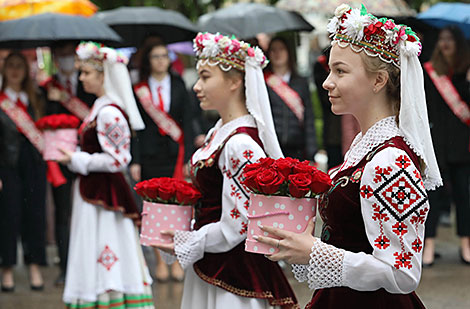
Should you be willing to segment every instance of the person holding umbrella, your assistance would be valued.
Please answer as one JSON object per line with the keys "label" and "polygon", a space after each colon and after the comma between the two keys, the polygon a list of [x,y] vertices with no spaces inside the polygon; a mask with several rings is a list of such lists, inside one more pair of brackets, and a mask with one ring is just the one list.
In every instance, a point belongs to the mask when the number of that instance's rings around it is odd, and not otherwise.
{"label": "person holding umbrella", "polygon": [[204,145],[195,152],[191,159],[193,181],[203,195],[201,202],[196,208],[194,231],[165,231],[174,237],[174,243],[161,245],[157,247],[175,255],[177,259],[186,270],[182,303],[181,308],[269,308],[269,306],[280,306],[286,308],[298,308],[296,297],[278,264],[267,260],[262,255],[245,252],[244,241],[247,235],[247,221],[248,193],[240,184],[240,175],[245,165],[268,155],[275,158],[281,157],[282,153],[275,134],[268,96],[262,72],[262,68],[268,63],[259,47],[253,48],[247,43],[223,35],[207,33],[199,33],[194,40],[194,45],[198,59],[197,66],[199,78],[194,87],[202,109],[207,110],[216,110],[221,118],[208,134]]}
{"label": "person holding umbrella", "polygon": [[267,226],[261,227],[265,232],[278,236],[280,240],[263,236],[257,237],[260,242],[280,247],[280,252],[267,256],[272,261],[285,260],[293,265],[293,273],[300,282],[308,281],[310,289],[316,289],[307,308],[425,308],[414,291],[418,287],[422,270],[422,257],[425,223],[430,207],[426,191],[435,189],[443,184],[434,152],[428,121],[422,68],[418,58],[421,48],[418,37],[408,26],[395,24],[391,19],[374,17],[365,8],[357,9],[344,4],[337,8],[327,28],[333,39],[329,61],[330,73],[322,85],[328,92],[332,110],[336,114],[352,114],[359,122],[361,129],[346,155],[342,165],[330,171],[332,187],[319,198],[318,212],[324,222],[321,238],[312,236],[315,224],[313,219],[304,233],[297,234]]}
{"label": "person holding umbrella", "polygon": [[296,70],[295,58],[293,52],[289,47],[287,40],[281,37],[275,37],[270,41],[267,52],[270,61],[264,73],[269,95],[273,117],[277,135],[283,152],[286,156],[305,160],[314,161],[314,156],[317,150],[313,108],[310,97],[311,96],[307,80],[299,75]]}
{"label": "person holding umbrella", "polygon": [[[40,85],[46,99],[46,114],[71,114],[82,120],[88,115],[91,106],[96,98],[93,94],[86,93],[83,88],[82,84],[78,78],[79,73],[76,67],[75,50],[78,44],[72,41],[59,41],[52,46],[52,54],[54,63],[57,69],[57,73],[46,80]],[[67,181],[66,183],[57,187],[52,186],[52,194],[54,202],[55,236],[58,249],[60,273],[55,282],[55,286],[62,286],[65,282],[65,278],[70,227],[71,210],[72,186],[74,175],[65,166],[61,166],[61,171]]]}
{"label": "person holding umbrella", "polygon": [[[162,43],[157,42],[146,47],[143,51],[140,69],[140,81],[134,87],[135,94],[138,102],[139,111],[143,118],[146,129],[137,131],[137,137],[132,149],[133,159],[130,169],[131,175],[135,182],[157,177],[168,177],[183,178],[183,172],[184,162],[188,161],[193,150],[192,121],[193,114],[190,99],[183,80],[178,76],[169,71],[171,62],[167,47]],[[170,277],[167,266],[161,258],[159,252],[155,250],[157,261],[155,275],[158,281],[167,281]],[[175,262],[171,267],[171,277],[178,281],[182,281],[184,274],[179,264]]]}
{"label": "person holding umbrella", "polygon": [[42,290],[45,285],[38,265],[46,265],[46,214],[45,205],[46,183],[46,165],[42,157],[44,145],[42,134],[36,127],[34,121],[44,115],[44,103],[36,91],[29,73],[29,67],[26,57],[18,52],[12,52],[7,56],[2,70],[3,80],[0,95],[0,240],[0,256],[2,271],[2,279],[1,283],[2,291],[9,292],[14,291],[15,285],[13,275],[13,268],[17,260],[17,242],[20,235],[23,248],[25,264],[29,267],[30,286],[32,290]]}
{"label": "person holding umbrella", "polygon": [[144,124],[136,106],[126,65],[127,59],[115,50],[93,42],[82,42],[77,49],[77,54],[80,61],[80,79],[86,91],[98,97],[79,130],[81,150],[72,153],[66,152],[59,162],[67,165],[71,171],[80,175],[73,188],[74,194],[70,240],[66,279],[63,299],[68,308],[112,306],[139,308],[154,308],[150,284],[151,280],[138,239],[137,227],[140,222],[140,217],[132,194],[123,174],[131,159],[130,148],[131,130],[144,129]]}
{"label": "person holding umbrella", "polygon": [[429,62],[424,63],[425,74],[425,83],[432,135],[441,172],[443,176],[445,186],[429,194],[431,209],[426,227],[426,234],[423,257],[423,266],[432,266],[434,262],[435,250],[435,238],[439,216],[442,210],[450,206],[451,201],[454,201],[456,207],[457,233],[460,238],[460,257],[463,264],[470,265],[470,201],[469,190],[470,160],[470,86],[468,74],[470,66],[468,45],[462,32],[457,26],[447,26],[440,31],[436,46]]}

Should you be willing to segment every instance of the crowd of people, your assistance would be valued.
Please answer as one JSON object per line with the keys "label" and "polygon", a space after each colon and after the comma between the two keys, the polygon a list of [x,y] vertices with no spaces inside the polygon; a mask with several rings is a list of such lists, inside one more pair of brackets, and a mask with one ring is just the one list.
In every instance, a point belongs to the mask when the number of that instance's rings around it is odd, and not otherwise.
{"label": "crowd of people", "polygon": [[[232,308],[299,307],[297,299],[277,261],[283,260],[293,265],[294,276],[315,291],[307,308],[333,308],[357,306],[388,308],[425,308],[415,293],[423,267],[431,267],[436,257],[435,238],[440,214],[451,205],[455,204],[461,261],[470,266],[470,72],[469,49],[461,31],[454,26],[441,29],[430,61],[420,63],[421,37],[410,29],[342,4],[327,27],[332,39],[330,48],[316,60],[312,76],[323,111],[322,143],[318,142],[309,79],[298,74],[294,50],[286,37],[273,37],[266,50],[221,34],[199,33],[194,41],[198,79],[194,85],[187,85],[173,68],[167,46],[156,36],[146,41],[131,62],[120,51],[92,42],[59,42],[50,48],[57,73],[36,84],[30,73],[31,62],[19,51],[2,52],[0,108],[0,240],[1,291],[15,291],[14,267],[17,261],[17,244],[21,241],[24,262],[28,267],[31,290],[40,291],[45,287],[40,267],[46,265],[46,192],[50,170],[57,167],[66,181],[51,187],[54,210],[54,236],[58,251],[60,274],[54,284],[64,287],[63,301],[68,308],[106,308],[117,305],[154,309],[151,277],[139,241],[140,201],[131,190],[136,182],[157,177],[190,178],[203,195],[195,211],[193,231],[167,230],[175,242],[153,247],[157,263],[154,276],[160,283],[168,280],[185,281],[181,308],[221,308],[230,302]],[[277,247],[280,252],[265,256],[244,251],[249,194],[236,177],[244,166],[265,157],[291,157],[315,163],[315,154],[321,149],[326,152],[333,186],[319,200],[318,215],[323,220],[322,237],[313,237],[315,221],[311,220],[305,233],[297,234],[262,225],[265,234],[256,240]],[[80,118],[79,147],[73,152],[63,150],[63,156],[55,161],[44,161],[42,134],[34,124],[41,116],[66,113]],[[130,76],[138,76],[133,84]]]}

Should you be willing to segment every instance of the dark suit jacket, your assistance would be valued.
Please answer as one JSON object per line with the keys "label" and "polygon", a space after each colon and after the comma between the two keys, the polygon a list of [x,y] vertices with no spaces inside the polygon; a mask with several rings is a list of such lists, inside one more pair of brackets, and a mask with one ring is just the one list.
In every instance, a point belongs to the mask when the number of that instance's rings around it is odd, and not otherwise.
{"label": "dark suit jacket", "polygon": [[308,80],[300,76],[292,75],[288,85],[298,93],[302,100],[304,105],[304,124],[301,126],[296,116],[278,95],[268,86],[268,91],[275,128],[281,148],[287,157],[294,150],[300,152],[303,157],[298,159],[313,160],[313,157],[317,150],[316,135],[314,120],[313,108],[311,100],[311,95],[308,84]]}
{"label": "dark suit jacket", "polygon": [[[458,118],[454,114],[440,95],[429,76],[425,70],[425,83],[426,97],[428,109],[428,113],[435,152],[442,172],[446,170],[448,163],[470,164],[470,153],[469,149],[470,137],[470,127],[466,125]],[[466,78],[465,74],[454,74],[451,79],[454,86],[460,95],[462,100],[468,105],[470,101],[470,85]]]}
{"label": "dark suit jacket", "polygon": [[[174,141],[168,135],[162,136],[159,131],[158,127],[148,114],[146,113],[137,96],[135,97],[138,104],[139,111],[145,124],[145,129],[136,132],[137,136],[133,140],[131,148],[133,163],[142,163],[142,158],[146,157],[161,161],[163,163],[174,167],[178,153],[178,144]],[[192,128],[192,117],[194,109],[190,100],[188,92],[182,79],[176,75],[170,74],[171,80],[171,98],[169,115],[180,125],[184,132],[185,156],[185,162],[189,160],[194,150],[194,143],[193,145],[194,136]]]}
{"label": "dark suit jacket", "polygon": [[[66,113],[64,114],[71,114],[71,112],[66,109],[60,102],[56,101],[52,101],[47,99],[47,89],[40,87],[40,88],[43,93],[43,95],[46,100],[46,106],[45,110],[47,115],[58,114]],[[96,99],[95,95],[88,93],[84,92],[83,84],[78,80],[76,91],[76,96],[91,108],[93,104]],[[50,78],[57,80],[57,76],[53,76]]]}

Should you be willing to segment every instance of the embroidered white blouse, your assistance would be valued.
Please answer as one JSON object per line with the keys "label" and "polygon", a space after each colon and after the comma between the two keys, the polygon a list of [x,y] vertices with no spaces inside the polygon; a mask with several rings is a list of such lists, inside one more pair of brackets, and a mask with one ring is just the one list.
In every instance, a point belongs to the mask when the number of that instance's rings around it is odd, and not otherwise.
{"label": "embroidered white blouse", "polygon": [[[264,151],[251,137],[245,134],[236,134],[229,139],[222,150],[217,164],[223,175],[222,204],[222,212],[220,221],[208,224],[196,231],[186,232],[177,230],[174,239],[176,256],[182,267],[186,268],[202,258],[205,252],[215,253],[226,252],[230,250],[246,239],[247,220],[247,212],[249,195],[240,183],[242,170],[246,164],[254,163],[260,158],[265,157]],[[246,115],[222,125],[221,119],[207,135],[209,143],[204,147],[196,151],[192,158],[193,163],[208,158],[234,130],[240,127],[256,127],[254,119],[251,115]]]}
{"label": "embroidered white blouse", "polygon": [[[429,208],[426,192],[419,171],[405,151],[394,147],[389,147],[380,151],[365,165],[360,184],[360,199],[362,215],[368,239],[373,250],[372,254],[354,253],[326,244],[317,238],[311,250],[309,265],[293,265],[294,276],[301,282],[308,281],[310,289],[316,289],[342,286],[361,291],[372,291],[383,288],[389,292],[405,294],[414,291],[418,286],[421,275],[422,249],[424,234],[424,225]],[[340,169],[341,170],[357,165],[372,149],[394,136],[403,136],[396,124],[395,117],[388,117],[374,124],[363,137],[359,132],[345,158],[345,162]]]}
{"label": "embroidered white blouse", "polygon": [[96,119],[96,126],[99,142],[103,151],[104,152],[91,154],[83,151],[77,151],[72,154],[71,161],[67,166],[71,171],[83,175],[87,175],[91,172],[108,172],[112,173],[122,171],[125,169],[131,160],[130,147],[131,134],[129,126],[122,112],[113,106],[109,105],[113,103],[107,96],[102,96],[96,100],[89,115],[85,118],[84,122],[88,123]]}

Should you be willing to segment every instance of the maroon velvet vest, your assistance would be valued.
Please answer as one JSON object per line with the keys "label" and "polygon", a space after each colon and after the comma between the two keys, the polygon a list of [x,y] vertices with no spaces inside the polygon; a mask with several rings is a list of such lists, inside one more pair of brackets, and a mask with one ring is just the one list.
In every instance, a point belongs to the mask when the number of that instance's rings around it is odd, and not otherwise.
{"label": "maroon velvet vest", "polygon": [[[202,280],[240,296],[265,299],[273,306],[281,306],[285,308],[298,308],[297,299],[284,274],[278,264],[269,260],[262,255],[245,252],[244,247],[244,242],[241,243],[228,252],[218,253],[205,253],[203,258],[195,263],[193,267],[196,273]],[[259,138],[257,128],[242,127],[235,130],[207,160],[197,162],[192,168],[193,181],[203,195],[195,213],[195,230],[207,224],[219,221],[222,213],[222,198],[223,176],[217,164],[220,154],[228,140],[236,134],[247,134],[262,147],[262,143]]]}
{"label": "maroon velvet vest", "polygon": [[[323,195],[319,203],[319,212],[324,223],[321,238],[324,242],[351,252],[362,252],[372,255],[373,249],[368,240],[361,211],[360,196],[360,183],[364,167],[373,157],[379,151],[389,147],[396,147],[406,152],[416,166],[420,166],[418,158],[401,137],[394,137],[373,150],[357,165],[339,172],[333,179],[333,185],[329,192]],[[305,308],[374,308],[389,309],[425,308],[415,292],[408,294],[391,294],[382,288],[375,291],[359,291],[346,287],[336,287],[316,290],[311,301]]]}
{"label": "maroon velvet vest", "polygon": [[[80,175],[80,194],[85,201],[92,204],[103,207],[109,210],[118,211],[122,212],[125,216],[133,219],[135,223],[140,224],[140,216],[129,185],[126,181],[122,172],[111,173],[105,172],[92,172],[87,175]],[[90,154],[103,152],[99,142],[96,127],[96,118],[87,124],[82,131],[80,137],[80,142],[81,150]],[[110,104],[122,112],[127,121],[128,117],[118,105]]]}

